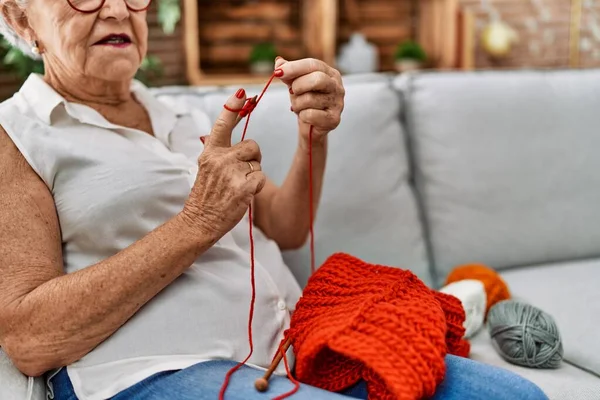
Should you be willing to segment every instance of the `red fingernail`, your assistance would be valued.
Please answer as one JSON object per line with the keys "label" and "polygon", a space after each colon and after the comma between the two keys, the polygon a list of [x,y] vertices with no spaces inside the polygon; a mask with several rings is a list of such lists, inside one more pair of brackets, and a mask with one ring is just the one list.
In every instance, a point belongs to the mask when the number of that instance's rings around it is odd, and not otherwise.
{"label": "red fingernail", "polygon": [[277,77],[283,77],[284,73],[282,69],[279,68],[274,71],[274,75]]}
{"label": "red fingernail", "polygon": [[295,95],[294,94],[292,87],[289,87],[289,92],[291,95]]}
{"label": "red fingernail", "polygon": [[294,112],[293,107],[294,106],[290,107],[290,111],[293,112]]}
{"label": "red fingernail", "polygon": [[245,94],[245,90],[242,88],[243,89],[239,89],[236,93],[236,97],[239,99],[243,98]]}
{"label": "red fingernail", "polygon": [[200,140],[204,145],[205,143],[206,138],[205,136],[201,136],[200,139]]}

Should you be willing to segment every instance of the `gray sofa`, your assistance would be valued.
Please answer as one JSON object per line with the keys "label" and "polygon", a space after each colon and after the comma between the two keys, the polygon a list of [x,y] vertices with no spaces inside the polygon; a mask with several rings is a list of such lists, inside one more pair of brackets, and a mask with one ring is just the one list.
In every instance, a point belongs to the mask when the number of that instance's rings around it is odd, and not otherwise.
{"label": "gray sofa", "polygon": [[[555,317],[564,340],[565,362],[557,370],[536,370],[509,365],[496,353],[485,330],[473,339],[470,358],[509,369],[537,383],[552,400],[600,400],[600,289],[600,123],[600,70],[579,71],[542,71],[447,73],[428,73],[398,76],[376,74],[346,77],[346,107],[341,126],[330,137],[330,152],[322,203],[315,228],[317,263],[336,251],[347,252],[370,262],[410,269],[431,285],[438,288],[455,265],[472,262],[483,262],[501,271],[515,297],[539,307]],[[259,142],[263,151],[263,167],[276,182],[282,182],[296,144],[295,117],[290,111],[286,87],[273,86],[252,116],[248,135]],[[169,87],[155,90],[160,98],[177,109],[203,110],[213,120],[233,88],[191,88]],[[0,353],[0,399],[23,399],[27,391],[27,382]],[[286,253],[287,262],[302,285],[308,278],[308,249]],[[42,380],[36,380],[33,399],[42,399]],[[258,93],[260,86],[246,87],[249,93]]]}

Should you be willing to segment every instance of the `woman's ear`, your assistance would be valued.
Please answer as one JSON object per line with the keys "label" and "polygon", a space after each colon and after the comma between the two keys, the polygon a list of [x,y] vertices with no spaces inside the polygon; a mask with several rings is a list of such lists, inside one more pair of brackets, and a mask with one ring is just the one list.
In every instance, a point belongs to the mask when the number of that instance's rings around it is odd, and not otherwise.
{"label": "woman's ear", "polygon": [[34,35],[29,22],[25,9],[21,8],[14,0],[0,0],[0,10],[4,19],[20,37],[30,42],[34,40]]}

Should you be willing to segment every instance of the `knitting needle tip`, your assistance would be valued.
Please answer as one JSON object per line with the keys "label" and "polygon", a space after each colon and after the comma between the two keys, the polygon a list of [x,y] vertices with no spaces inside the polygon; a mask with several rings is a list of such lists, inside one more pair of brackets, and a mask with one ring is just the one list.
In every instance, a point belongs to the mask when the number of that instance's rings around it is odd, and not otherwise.
{"label": "knitting needle tip", "polygon": [[255,382],[255,388],[260,392],[264,392],[268,390],[269,385],[268,380],[263,377],[258,379]]}

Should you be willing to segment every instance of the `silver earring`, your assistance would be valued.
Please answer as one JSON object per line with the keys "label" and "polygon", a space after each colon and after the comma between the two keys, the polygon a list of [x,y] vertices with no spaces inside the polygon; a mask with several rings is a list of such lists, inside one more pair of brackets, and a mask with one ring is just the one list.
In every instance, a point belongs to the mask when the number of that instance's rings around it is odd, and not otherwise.
{"label": "silver earring", "polygon": [[37,40],[34,40],[32,46],[31,50],[33,54],[38,55],[40,54],[40,49]]}

